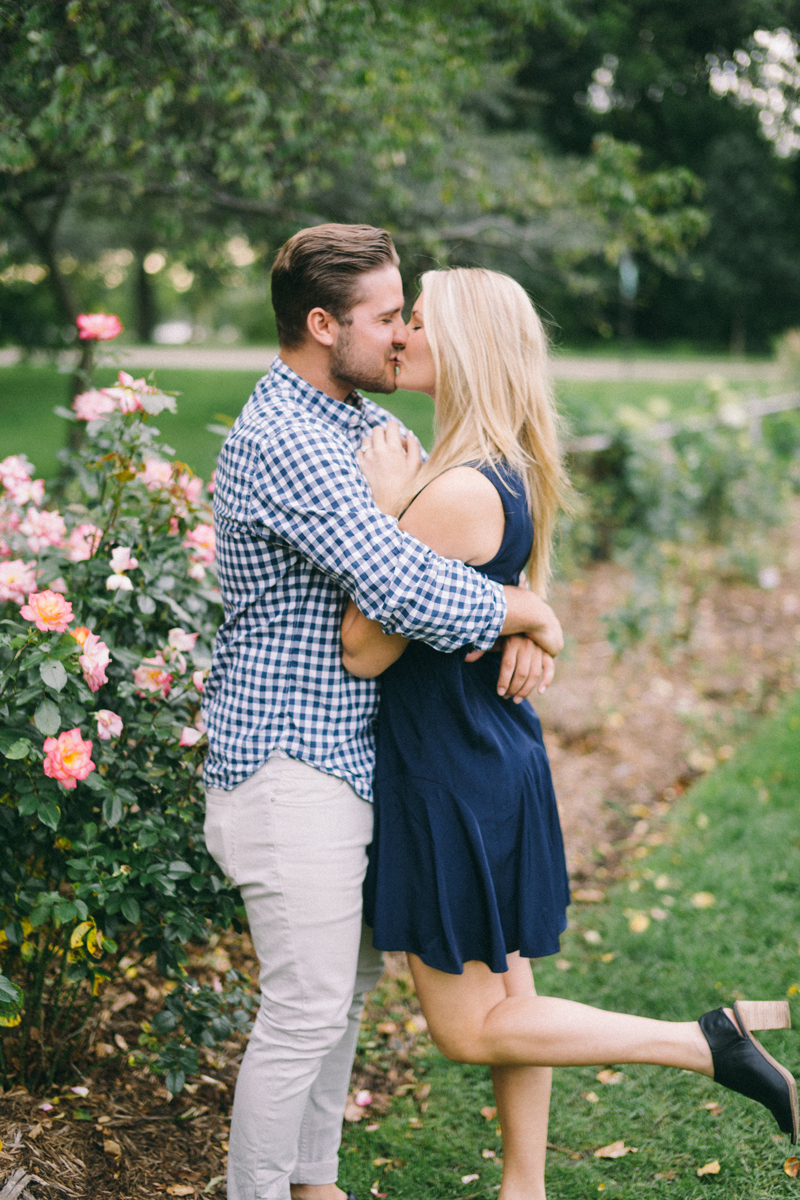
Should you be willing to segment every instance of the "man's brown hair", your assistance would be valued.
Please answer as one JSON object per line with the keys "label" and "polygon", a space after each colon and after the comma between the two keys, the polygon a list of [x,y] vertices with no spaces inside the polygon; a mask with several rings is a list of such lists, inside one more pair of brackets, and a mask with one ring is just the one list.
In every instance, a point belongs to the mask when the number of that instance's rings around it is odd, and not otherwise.
{"label": "man's brown hair", "polygon": [[346,324],[349,313],[358,301],[358,280],[361,275],[388,265],[398,265],[399,259],[389,234],[384,230],[367,225],[351,225],[330,223],[304,229],[292,236],[279,250],[271,271],[271,293],[281,347],[296,348],[306,337],[308,312],[320,306],[342,324]]}

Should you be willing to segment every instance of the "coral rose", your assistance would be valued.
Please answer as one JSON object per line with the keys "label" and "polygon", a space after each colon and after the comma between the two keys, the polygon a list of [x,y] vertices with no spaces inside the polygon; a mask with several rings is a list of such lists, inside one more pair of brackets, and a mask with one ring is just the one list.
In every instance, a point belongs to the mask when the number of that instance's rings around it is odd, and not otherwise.
{"label": "coral rose", "polygon": [[38,593],[32,592],[28,595],[28,604],[23,606],[20,610],[20,614],[23,618],[36,624],[37,629],[43,632],[66,632],[69,624],[73,618],[73,611],[71,602],[65,600],[61,595],[50,590],[46,590]]}
{"label": "coral rose", "polygon": [[97,724],[98,737],[102,740],[110,740],[117,737],[121,734],[123,727],[122,719],[116,714],[109,710],[102,709],[94,713]]}
{"label": "coral rose", "polygon": [[92,692],[96,692],[104,684],[108,682],[105,672],[105,668],[110,661],[110,653],[108,647],[97,635],[90,633],[83,642],[83,653],[79,658],[79,664],[83,672],[84,678]]}
{"label": "coral rose", "polygon": [[118,317],[113,314],[94,313],[90,314],[80,314],[76,319],[80,340],[110,340],[117,337],[122,331],[123,327]]}
{"label": "coral rose", "polygon": [[55,779],[68,789],[74,789],[78,780],[84,780],[95,768],[95,764],[91,761],[92,741],[83,739],[79,728],[75,728],[60,734],[58,738],[49,737],[44,741],[45,758],[43,766],[46,776]]}
{"label": "coral rose", "polygon": [[82,646],[84,645],[87,639],[91,634],[91,630],[88,628],[83,626],[81,627],[77,627],[73,630],[68,631],[73,638]]}
{"label": "coral rose", "polygon": [[33,565],[26,563],[22,560],[18,559],[0,563],[0,601],[10,600],[20,605],[24,603],[25,594],[35,590],[36,584],[35,569]]}

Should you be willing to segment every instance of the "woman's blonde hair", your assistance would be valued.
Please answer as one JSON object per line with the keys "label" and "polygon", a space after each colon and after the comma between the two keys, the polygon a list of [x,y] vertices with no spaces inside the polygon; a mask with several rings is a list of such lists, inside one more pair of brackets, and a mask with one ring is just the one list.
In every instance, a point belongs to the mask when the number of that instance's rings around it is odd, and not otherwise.
{"label": "woman's blonde hair", "polygon": [[550,574],[550,552],[558,509],[567,506],[570,488],[561,460],[558,435],[560,427],[548,371],[548,341],[541,322],[524,289],[509,276],[482,268],[452,268],[426,272],[420,280],[424,294],[424,324],[436,371],[436,437],[432,452],[415,480],[410,500],[424,485],[449,468],[463,464],[487,464],[505,460],[521,477],[535,528],[532,554],[527,570],[531,588],[544,596]]}

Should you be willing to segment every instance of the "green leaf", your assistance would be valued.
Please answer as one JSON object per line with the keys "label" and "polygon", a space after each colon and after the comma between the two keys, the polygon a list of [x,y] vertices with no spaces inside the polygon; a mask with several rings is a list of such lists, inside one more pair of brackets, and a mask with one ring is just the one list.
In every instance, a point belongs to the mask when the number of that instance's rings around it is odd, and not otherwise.
{"label": "green leaf", "polygon": [[19,797],[17,805],[18,812],[23,816],[27,816],[37,812],[39,805],[39,800],[37,796],[31,793],[27,793]]}
{"label": "green leaf", "polygon": [[20,989],[10,980],[2,974],[0,974],[0,1004],[18,1004],[21,1000],[23,995]]}
{"label": "green leaf", "polygon": [[123,816],[123,805],[121,800],[117,794],[111,794],[106,796],[103,800],[102,810],[104,819],[107,825],[111,827],[118,825]]}
{"label": "green leaf", "polygon": [[174,1068],[167,1072],[165,1083],[168,1090],[174,1095],[178,1094],[182,1091],[186,1081],[185,1073],[181,1069]]}
{"label": "green leaf", "polygon": [[16,760],[25,759],[32,748],[31,742],[25,738],[21,738],[7,746],[0,746],[5,757],[11,760]]}
{"label": "green leaf", "polygon": [[38,814],[39,820],[50,828],[55,831],[58,827],[60,819],[60,810],[57,804],[51,801],[40,801],[38,808]]}
{"label": "green leaf", "polygon": [[44,699],[37,708],[34,714],[34,723],[39,731],[46,736],[56,736],[61,724],[61,718],[58,706],[52,700]]}
{"label": "green leaf", "polygon": [[68,675],[62,663],[56,659],[48,659],[39,666],[39,673],[44,683],[58,692],[62,691],[68,680]]}
{"label": "green leaf", "polygon": [[134,897],[126,896],[122,901],[121,910],[126,919],[132,924],[138,924],[140,920],[140,907],[138,902]]}
{"label": "green leaf", "polygon": [[186,862],[179,860],[175,860],[169,863],[168,870],[170,875],[177,878],[193,874],[193,868]]}

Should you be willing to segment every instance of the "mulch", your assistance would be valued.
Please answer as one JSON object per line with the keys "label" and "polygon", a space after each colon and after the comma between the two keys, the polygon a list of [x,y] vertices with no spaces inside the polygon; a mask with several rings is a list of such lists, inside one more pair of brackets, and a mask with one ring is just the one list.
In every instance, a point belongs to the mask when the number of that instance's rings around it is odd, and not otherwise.
{"label": "mulch", "polygon": [[[593,899],[663,838],[661,829],[672,804],[688,784],[729,755],[748,720],[775,707],[783,695],[800,685],[800,518],[774,544],[781,583],[767,590],[728,580],[710,580],[694,606],[687,638],[665,652],[650,640],[615,660],[601,617],[625,595],[626,575],[619,567],[604,563],[555,588],[554,603],[571,637],[555,689],[538,706],[551,756],[577,898]],[[129,1200],[160,1195],[224,1197],[231,1102],[244,1042],[240,1037],[201,1053],[202,1075],[172,1098],[159,1079],[128,1062],[142,1027],[163,1004],[163,981],[147,963],[129,967],[122,982],[104,993],[88,1056],[68,1082],[40,1096],[16,1087],[0,1097],[0,1200],[77,1197],[81,1200]],[[387,973],[367,1006],[345,1119],[370,1123],[387,1111],[396,1095],[413,1096],[421,1118],[427,1104],[423,1061],[430,1044],[403,956],[390,956]],[[209,983],[234,965],[256,983],[257,966],[248,935],[215,937],[190,955],[189,973]]]}

